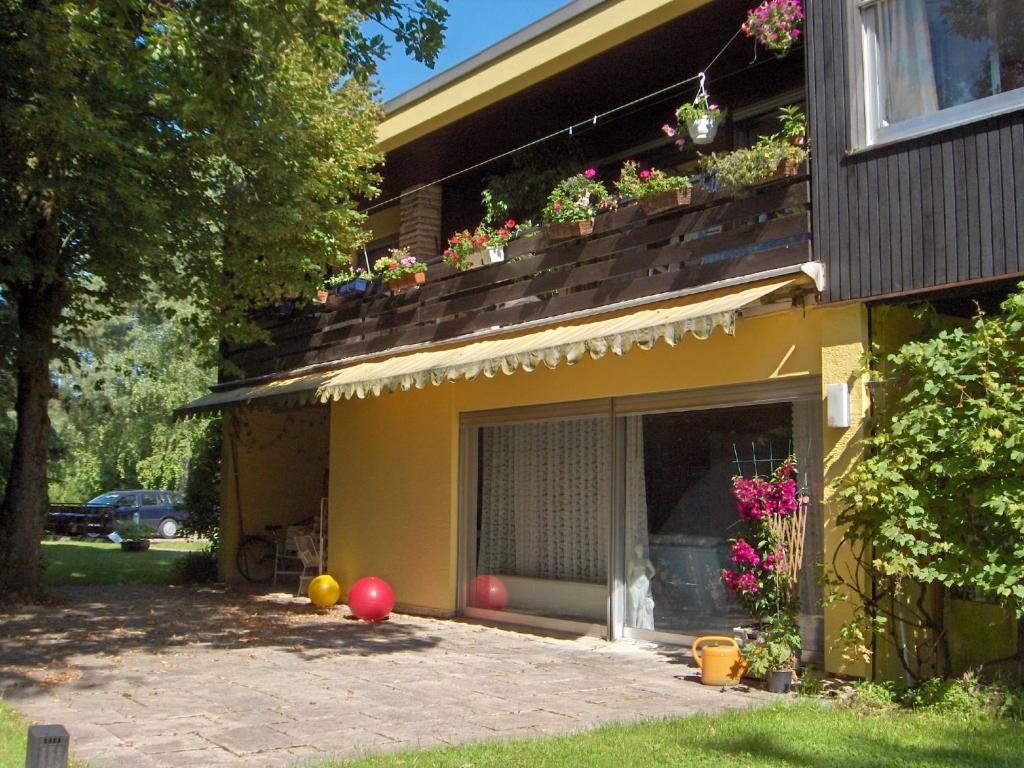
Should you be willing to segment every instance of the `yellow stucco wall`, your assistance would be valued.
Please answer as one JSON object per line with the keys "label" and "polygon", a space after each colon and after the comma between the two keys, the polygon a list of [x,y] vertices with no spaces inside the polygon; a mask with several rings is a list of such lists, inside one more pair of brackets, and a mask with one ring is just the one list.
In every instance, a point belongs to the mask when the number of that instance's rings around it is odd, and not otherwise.
{"label": "yellow stucco wall", "polygon": [[619,0],[606,3],[560,27],[556,28],[419,100],[389,114],[378,128],[378,149],[387,152],[567,69],[584,60],[624,42],[704,4],[710,0]]}
{"label": "yellow stucco wall", "polygon": [[243,409],[236,429],[232,429],[232,415],[225,416],[221,489],[222,511],[220,561],[221,578],[231,582],[239,579],[235,557],[239,540],[239,518],[230,435],[236,435],[240,492],[246,535],[263,534],[266,525],[287,525],[318,514],[323,488],[323,475],[326,468],[329,437],[327,407],[276,411],[257,409]]}
{"label": "yellow stucco wall", "polygon": [[[857,459],[861,451],[859,439],[863,434],[869,403],[865,377],[861,374],[864,356],[869,348],[867,314],[865,306],[859,304],[819,310],[823,316],[821,350],[822,395],[824,401],[827,385],[847,382],[850,387],[850,428],[832,428],[823,420],[823,456],[826,566],[830,567],[837,552],[836,565],[844,569],[853,555],[844,541],[844,531],[833,523],[838,510],[832,485]],[[839,628],[853,617],[854,608],[851,602],[837,602],[827,607],[825,614],[825,633],[826,637],[825,666],[827,671],[866,677],[869,670],[866,664],[836,642]]]}
{"label": "yellow stucco wall", "polygon": [[598,362],[587,358],[575,365],[459,383],[333,404],[331,417],[330,520],[329,569],[341,583],[344,593],[357,577],[377,574],[391,582],[400,605],[447,614],[456,609],[458,428],[460,412],[680,390],[819,374],[820,370],[823,310],[794,310],[740,321],[733,338],[717,331],[706,342],[689,337],[674,349],[661,343],[649,352],[635,349],[622,358],[610,354]]}

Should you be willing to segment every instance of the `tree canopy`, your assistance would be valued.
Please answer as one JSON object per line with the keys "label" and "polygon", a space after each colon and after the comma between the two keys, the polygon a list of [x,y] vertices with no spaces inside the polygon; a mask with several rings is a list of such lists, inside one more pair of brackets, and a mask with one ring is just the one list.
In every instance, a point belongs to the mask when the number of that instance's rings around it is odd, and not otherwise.
{"label": "tree canopy", "polygon": [[384,47],[384,36],[363,32],[365,20],[377,20],[411,54],[431,64],[440,44],[446,12],[436,0],[219,0],[200,4],[155,0],[71,0],[49,3],[3,0],[0,5],[0,205],[0,297],[16,315],[17,428],[5,497],[0,512],[0,578],[8,589],[32,595],[37,587],[38,533],[46,506],[49,363],[59,355],[61,340],[152,292],[193,304],[192,319],[207,332],[235,339],[247,335],[246,310],[284,294],[309,295],[327,265],[340,263],[365,238],[358,202],[376,194],[374,132],[379,113],[370,80]]}

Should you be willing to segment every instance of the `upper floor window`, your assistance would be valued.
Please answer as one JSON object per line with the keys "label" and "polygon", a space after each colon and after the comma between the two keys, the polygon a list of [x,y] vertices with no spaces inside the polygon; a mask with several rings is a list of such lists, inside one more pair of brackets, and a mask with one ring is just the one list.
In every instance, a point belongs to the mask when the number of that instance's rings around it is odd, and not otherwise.
{"label": "upper floor window", "polygon": [[862,0],[859,5],[863,47],[863,125],[856,125],[857,143],[865,145],[926,134],[940,129],[1024,107],[1024,9],[1020,0]]}

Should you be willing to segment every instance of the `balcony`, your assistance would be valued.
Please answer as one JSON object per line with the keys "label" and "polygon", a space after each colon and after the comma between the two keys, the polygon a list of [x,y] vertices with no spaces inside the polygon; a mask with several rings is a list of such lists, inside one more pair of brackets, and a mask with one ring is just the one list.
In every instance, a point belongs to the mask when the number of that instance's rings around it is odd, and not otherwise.
{"label": "balcony", "polygon": [[553,242],[542,232],[515,240],[506,247],[506,262],[461,272],[433,260],[425,286],[394,294],[377,284],[365,295],[333,309],[313,308],[302,314],[283,317],[268,311],[258,319],[274,343],[234,348],[228,357],[243,370],[246,379],[272,377],[301,369],[332,366],[473,337],[526,325],[542,325],[560,318],[656,300],[727,281],[789,268],[811,261],[809,178],[805,166],[798,176],[784,178],[750,189],[740,199],[695,187],[692,204],[646,217],[638,205],[628,205],[597,217],[592,236]]}

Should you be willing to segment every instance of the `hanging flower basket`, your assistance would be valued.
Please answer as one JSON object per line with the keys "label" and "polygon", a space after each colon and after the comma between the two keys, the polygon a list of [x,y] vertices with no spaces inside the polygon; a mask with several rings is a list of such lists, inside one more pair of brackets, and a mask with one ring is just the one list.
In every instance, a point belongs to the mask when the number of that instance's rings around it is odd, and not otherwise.
{"label": "hanging flower basket", "polygon": [[472,252],[466,256],[466,260],[467,268],[478,267],[505,261],[505,251],[504,247],[494,247],[477,250]]}
{"label": "hanging flower basket", "polygon": [[713,143],[717,134],[719,123],[719,119],[710,115],[706,115],[695,120],[687,122],[688,131],[691,138],[696,144],[708,144]]}
{"label": "hanging flower basket", "polygon": [[678,188],[646,196],[640,199],[640,206],[646,216],[651,216],[675,208],[690,205],[692,201],[692,188]]}
{"label": "hanging flower basket", "polygon": [[593,220],[588,219],[574,222],[562,222],[549,225],[546,230],[549,240],[556,241],[576,237],[585,237],[593,234],[594,224]]}
{"label": "hanging flower basket", "polygon": [[392,293],[401,291],[414,286],[425,284],[426,278],[426,273],[421,271],[407,274],[401,277],[387,281],[388,287]]}

